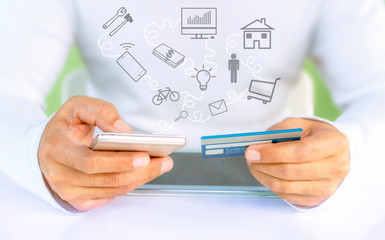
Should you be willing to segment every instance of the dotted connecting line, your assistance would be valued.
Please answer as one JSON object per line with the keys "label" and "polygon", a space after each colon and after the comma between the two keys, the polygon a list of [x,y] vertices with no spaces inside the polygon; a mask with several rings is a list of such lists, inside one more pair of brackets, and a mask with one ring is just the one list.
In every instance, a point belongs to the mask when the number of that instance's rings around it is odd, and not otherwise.
{"label": "dotted connecting line", "polygon": [[167,19],[163,19],[162,24],[163,25],[161,25],[156,22],[152,22],[145,27],[144,33],[144,37],[149,45],[155,47],[159,45],[155,44],[150,41],[159,38],[159,31],[157,30],[153,30],[149,31],[148,29],[153,26],[157,27],[159,29],[163,29],[168,25],[172,29],[173,29],[179,26],[181,22],[181,19],[177,19],[175,23],[176,24],[173,24],[171,19],[165,18]]}
{"label": "dotted connecting line", "polygon": [[195,71],[194,66],[194,62],[193,60],[188,58],[189,59],[185,59],[185,61],[179,66],[182,68],[189,63],[191,63],[191,67],[186,67],[184,71],[185,76],[189,76],[189,77],[194,74]]}
{"label": "dotted connecting line", "polygon": [[97,43],[97,47],[99,48],[102,55],[107,58],[117,58],[121,56],[119,54],[111,55],[107,54],[106,51],[110,51],[115,48],[113,42],[109,41],[106,41],[101,44],[102,39],[106,36],[108,35],[108,33],[104,33],[99,39]]}
{"label": "dotted connecting line", "polygon": [[147,80],[147,84],[150,89],[154,91],[158,91],[159,89],[159,81],[154,79],[151,78],[153,77],[146,75],[148,76],[144,76],[143,79],[144,80],[148,79]]}
{"label": "dotted connecting line", "polygon": [[[195,107],[195,101],[199,101],[203,99],[205,95],[205,92],[201,92],[201,96],[200,97],[196,97],[187,91],[184,91],[180,94],[183,95],[187,94],[186,95],[184,98],[184,102],[182,107],[182,111],[186,110],[186,107],[191,109]],[[189,120],[194,123],[204,123],[208,121],[211,117],[212,116],[210,116],[205,119],[203,119],[203,112],[200,110],[194,111],[193,116],[194,117],[188,117]],[[193,99],[188,99],[191,98]]]}
{"label": "dotted connecting line", "polygon": [[[186,95],[184,98],[184,102],[182,108],[182,110],[185,110],[185,107],[192,108],[195,106],[195,102],[192,100],[187,98],[191,98],[195,100],[195,101],[199,101],[202,100],[205,95],[205,92],[202,91],[200,97],[195,97],[194,95],[187,91],[183,91],[182,93],[181,91],[181,96]],[[191,103],[191,105],[188,104]]]}
{"label": "dotted connecting line", "polygon": [[[200,123],[202,124],[210,120],[211,118],[211,116],[210,116],[205,119],[201,119],[203,118],[203,114],[202,111],[198,110],[200,111],[194,111],[193,116],[195,118],[188,117],[189,120],[194,123]],[[198,115],[200,116],[197,116]]]}
{"label": "dotted connecting line", "polygon": [[168,125],[166,121],[162,120],[161,119],[158,123],[158,124],[160,131],[152,133],[154,134],[152,135],[159,135],[164,133],[168,131],[174,127],[176,123],[174,121],[170,126],[166,126]]}
{"label": "dotted connecting line", "polygon": [[208,41],[210,40],[206,39],[205,42],[205,46],[206,50],[207,50],[212,53],[211,54],[207,54],[204,58],[205,62],[214,66],[214,68],[212,72],[210,73],[214,74],[218,69],[218,64],[217,64],[213,62],[208,60],[208,58],[210,58],[214,59],[215,55],[216,57],[216,52],[212,49],[208,47]]}
{"label": "dotted connecting line", "polygon": [[[262,65],[258,64],[257,64],[252,67],[251,67],[256,61],[255,57],[253,56],[249,56],[246,61],[246,64],[245,64],[248,68],[250,72],[251,70],[252,75],[256,78],[262,79],[263,78],[259,76],[258,73],[260,73],[263,69]],[[258,71],[257,69],[258,67]]]}
{"label": "dotted connecting line", "polygon": [[232,54],[229,50],[229,48],[234,48],[238,46],[236,45],[238,45],[236,41],[232,40],[231,39],[235,37],[241,38],[244,35],[240,34],[233,34],[229,36],[226,40],[226,53],[230,56]]}
{"label": "dotted connecting line", "polygon": [[239,101],[248,91],[248,89],[246,89],[238,96],[235,90],[229,90],[227,93],[228,98],[232,101],[226,104],[229,106]]}

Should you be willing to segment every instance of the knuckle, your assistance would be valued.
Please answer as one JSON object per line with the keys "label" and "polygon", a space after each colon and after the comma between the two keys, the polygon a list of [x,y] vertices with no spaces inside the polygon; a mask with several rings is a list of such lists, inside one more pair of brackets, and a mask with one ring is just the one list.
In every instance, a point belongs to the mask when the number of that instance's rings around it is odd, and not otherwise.
{"label": "knuckle", "polygon": [[323,200],[324,202],[325,198],[312,198],[307,200],[306,199],[305,206],[308,207],[315,207],[322,203]]}
{"label": "knuckle", "polygon": [[350,166],[349,162],[344,162],[341,166],[336,169],[336,176],[341,179],[345,178],[348,175],[350,171]]}
{"label": "knuckle", "polygon": [[265,159],[271,162],[276,162],[278,161],[278,157],[276,151],[275,151],[272,149],[267,149],[262,152],[262,159]]}
{"label": "knuckle", "polygon": [[157,173],[156,169],[158,168],[154,167],[150,167],[146,172],[146,179],[153,179],[156,175],[156,171]]}
{"label": "knuckle", "polygon": [[132,157],[124,157],[123,154],[125,153],[121,152],[116,152],[113,157],[113,162],[117,165],[115,165],[117,169],[119,172],[123,172],[129,170],[133,168],[133,162],[134,158]]}
{"label": "knuckle", "polygon": [[109,116],[114,117],[118,115],[118,111],[115,106],[111,103],[105,101],[101,101],[103,102],[100,102],[100,112],[105,116]]}
{"label": "knuckle", "polygon": [[280,166],[280,174],[283,178],[287,179],[291,179],[295,176],[296,176],[294,168],[290,165],[286,164]]}
{"label": "knuckle", "polygon": [[297,152],[297,156],[296,156],[298,161],[301,162],[305,162],[309,161],[310,158],[313,150],[312,148],[313,147],[308,144],[301,144],[297,145],[299,146],[296,152]]}
{"label": "knuckle", "polygon": [[77,194],[69,190],[63,190],[59,195],[62,199],[70,203],[78,202],[80,198],[81,197]]}
{"label": "knuckle", "polygon": [[83,97],[79,95],[74,95],[76,96],[71,96],[68,100],[68,102],[74,102],[78,101],[78,100],[83,98]]}
{"label": "knuckle", "polygon": [[324,198],[332,196],[336,191],[336,187],[332,186],[328,186],[324,188],[320,191],[320,197],[324,197]]}
{"label": "knuckle", "polygon": [[343,135],[341,139],[341,144],[344,149],[349,149],[350,145],[349,141],[347,137],[341,133]]}
{"label": "knuckle", "polygon": [[82,164],[83,166],[81,167],[84,172],[84,173],[89,174],[93,174],[95,173],[95,169],[96,161],[92,158],[91,154],[87,153],[82,160],[81,160],[83,164]]}
{"label": "knuckle", "polygon": [[343,148],[341,149],[348,149],[349,147],[349,141],[347,137],[343,133],[338,131],[338,141],[339,145]]}
{"label": "knuckle", "polygon": [[77,95],[70,97],[65,104],[66,105],[71,105],[71,106],[77,103],[83,101],[86,97],[84,96]]}
{"label": "knuckle", "polygon": [[44,142],[44,144],[40,144],[39,149],[39,157],[40,155],[39,159],[44,158],[49,158],[53,155],[51,155],[52,149],[50,146],[51,145],[51,141],[48,141]]}
{"label": "knuckle", "polygon": [[108,183],[109,184],[113,186],[120,186],[124,185],[123,183],[123,179],[121,174],[115,173],[117,174],[113,174],[108,178],[108,180],[109,178]]}
{"label": "knuckle", "polygon": [[39,152],[38,150],[39,155],[39,159],[50,159],[52,160],[59,157],[63,155],[63,154],[59,152],[59,149],[57,145],[59,143],[63,140],[61,139],[60,138],[60,134],[50,134],[39,146]]}
{"label": "knuckle", "polygon": [[125,195],[134,190],[134,187],[131,185],[125,185],[127,186],[120,187],[117,192],[117,195]]}
{"label": "knuckle", "polygon": [[71,204],[71,205],[79,211],[84,212],[89,210],[92,209],[92,205],[91,204],[86,202],[87,201],[74,201],[69,203]]}
{"label": "knuckle", "polygon": [[310,197],[308,198],[301,198],[297,201],[293,204],[295,204],[306,207],[314,207],[319,205],[323,200],[323,198],[320,198]]}
{"label": "knuckle", "polygon": [[288,190],[286,184],[283,184],[283,182],[278,180],[274,180],[270,182],[270,188],[273,192],[284,193],[288,193]]}
{"label": "knuckle", "polygon": [[50,183],[51,184],[56,186],[57,185],[61,185],[64,181],[65,183],[64,179],[65,179],[60,172],[54,171],[49,171],[46,175],[46,177]]}

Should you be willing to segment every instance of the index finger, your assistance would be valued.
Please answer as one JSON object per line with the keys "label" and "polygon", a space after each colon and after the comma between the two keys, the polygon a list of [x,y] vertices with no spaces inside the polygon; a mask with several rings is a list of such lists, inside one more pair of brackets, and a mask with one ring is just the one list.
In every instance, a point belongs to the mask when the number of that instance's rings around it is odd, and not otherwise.
{"label": "index finger", "polygon": [[65,103],[62,108],[64,113],[64,119],[67,119],[68,124],[80,124],[85,123],[89,125],[99,127],[102,131],[107,132],[132,132],[132,130],[121,118],[118,111],[114,105],[110,103],[103,100],[90,97],[82,96],[74,96]]}
{"label": "index finger", "polygon": [[302,163],[314,161],[329,157],[339,150],[339,146],[340,142],[337,136],[331,132],[325,132],[322,134],[310,135],[305,137],[298,141],[284,142],[272,144],[268,144],[252,145],[247,148],[245,155],[247,160],[256,163]]}

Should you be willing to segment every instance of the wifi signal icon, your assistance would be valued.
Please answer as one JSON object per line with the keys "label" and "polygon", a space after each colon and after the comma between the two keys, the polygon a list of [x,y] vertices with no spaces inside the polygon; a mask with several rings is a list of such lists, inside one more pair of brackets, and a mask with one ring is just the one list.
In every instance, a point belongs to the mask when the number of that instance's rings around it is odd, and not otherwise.
{"label": "wifi signal icon", "polygon": [[124,43],[120,45],[125,51],[129,51],[131,49],[135,46],[133,43]]}

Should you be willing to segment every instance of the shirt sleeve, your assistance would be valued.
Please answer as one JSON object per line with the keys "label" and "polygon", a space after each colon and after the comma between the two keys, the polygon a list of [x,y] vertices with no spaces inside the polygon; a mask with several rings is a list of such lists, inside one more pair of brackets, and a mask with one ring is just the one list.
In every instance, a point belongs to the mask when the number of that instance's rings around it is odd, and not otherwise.
{"label": "shirt sleeve", "polygon": [[23,187],[49,202],[54,206],[61,209],[46,187],[39,167],[37,153],[41,137],[48,120],[44,112],[45,97],[51,88],[63,66],[74,37],[72,26],[70,2],[61,1],[38,0],[34,1],[12,0],[3,0],[0,4],[0,22],[2,22],[0,57],[0,107],[1,111],[0,124],[0,171],[7,175]]}
{"label": "shirt sleeve", "polygon": [[380,169],[384,169],[385,165],[381,158],[382,139],[385,134],[385,88],[385,6],[384,0],[349,0],[335,1],[324,1],[324,5],[319,14],[319,21],[315,30],[311,51],[311,55],[326,83],[330,89],[336,103],[343,113],[335,122],[326,121],[338,129],[347,136],[350,144],[350,152],[351,170],[349,175],[339,187],[336,196],[343,196],[342,192],[348,189],[358,188],[358,183],[377,181],[372,176],[381,176]]}

